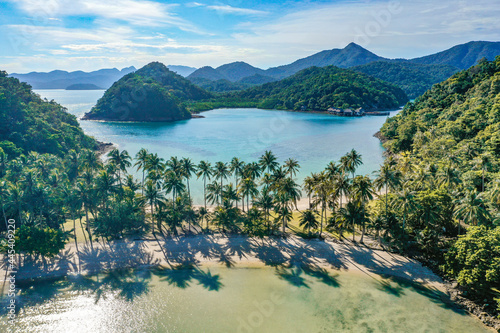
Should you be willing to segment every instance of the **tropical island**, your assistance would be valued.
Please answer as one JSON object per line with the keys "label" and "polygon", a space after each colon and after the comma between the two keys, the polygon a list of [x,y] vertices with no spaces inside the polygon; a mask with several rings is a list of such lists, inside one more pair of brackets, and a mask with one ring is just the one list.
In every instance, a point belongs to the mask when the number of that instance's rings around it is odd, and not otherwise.
{"label": "tropical island", "polygon": [[239,92],[219,93],[209,92],[195,85],[188,80],[172,72],[164,64],[153,62],[135,72],[127,75],[117,81],[82,119],[87,120],[146,121],[172,121],[190,118],[192,113],[218,108],[236,107],[325,112],[331,107],[361,109],[369,111],[396,109],[408,101],[406,94],[398,87],[367,75],[331,66],[321,68],[315,67],[303,70],[288,78],[254,87]]}
{"label": "tropical island", "polygon": [[[267,242],[266,249],[256,247],[245,252],[254,256],[270,251],[275,246],[282,249],[261,262],[280,269],[304,260],[296,244],[325,240],[322,251],[335,242],[369,251],[368,246],[400,254],[391,260],[406,261],[419,273],[408,276],[397,270],[386,255],[387,267],[373,267],[374,263],[363,259],[353,260],[380,274],[390,274],[422,282],[434,275],[413,260],[420,261],[444,278],[454,281],[453,299],[465,305],[491,327],[499,324],[493,317],[498,316],[499,260],[500,228],[495,218],[498,214],[498,125],[500,56],[494,61],[483,61],[437,85],[406,106],[400,114],[389,119],[380,130],[390,155],[373,177],[354,174],[363,158],[354,150],[325,166],[323,171],[311,175],[301,184],[294,179],[301,162],[290,158],[281,163],[269,150],[256,161],[246,163],[238,158],[213,164],[203,160],[195,165],[189,158],[162,157],[143,149],[133,158],[124,150],[112,149],[104,163],[96,153],[97,142],[84,134],[74,116],[68,115],[58,103],[41,99],[26,85],[2,72],[0,76],[0,116],[5,127],[0,132],[0,187],[3,220],[0,229],[7,233],[10,218],[16,220],[15,250],[21,259],[20,273],[26,267],[25,278],[39,278],[51,271],[55,276],[67,274],[71,269],[56,269],[64,251],[75,253],[79,263],[83,253],[136,240],[156,242],[163,263],[171,261],[171,269],[194,269],[183,250],[173,245],[177,239],[192,235],[250,239],[257,244]],[[108,91],[91,113],[114,112],[111,106],[142,102],[133,89],[138,86],[168,105],[169,119],[189,118],[189,112],[179,99],[203,100],[209,93],[182,81],[178,84],[178,78],[159,64],[152,64],[126,76]],[[312,74],[352,77],[350,73],[331,66],[324,71],[314,68],[298,73],[305,80]],[[203,182],[204,204],[193,206],[190,189],[193,181]],[[213,260],[229,265],[238,255],[225,247]],[[294,91],[300,85],[292,77],[270,85]],[[304,272],[328,280],[319,267],[303,262]],[[124,259],[115,261],[122,267],[134,267],[148,263]],[[76,264],[75,273],[92,272],[92,262],[83,268]],[[115,91],[128,92],[129,99],[116,101]],[[278,93],[266,95],[286,104],[286,98]],[[129,108],[135,120],[150,120]],[[393,96],[407,97],[397,88],[392,88]],[[130,175],[133,167],[142,175],[138,180]],[[387,98],[388,103],[399,103],[398,98]],[[159,108],[155,116],[168,110]],[[173,253],[163,252],[173,246]],[[308,197],[301,202],[302,193]]]}

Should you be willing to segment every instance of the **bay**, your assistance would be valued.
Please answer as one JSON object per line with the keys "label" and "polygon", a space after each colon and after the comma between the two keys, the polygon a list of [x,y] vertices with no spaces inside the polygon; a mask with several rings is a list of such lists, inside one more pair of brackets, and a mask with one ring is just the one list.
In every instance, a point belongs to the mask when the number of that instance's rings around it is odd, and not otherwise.
{"label": "bay", "polygon": [[[171,156],[188,157],[197,163],[202,160],[213,162],[219,161],[228,162],[235,156],[246,162],[256,161],[267,150],[271,150],[281,162],[291,157],[299,161],[301,168],[297,178],[300,183],[309,173],[322,171],[330,161],[337,161],[351,149],[355,149],[362,155],[363,163],[358,169],[357,174],[369,174],[378,169],[383,160],[384,149],[378,139],[373,136],[387,119],[382,116],[351,117],[341,117],[325,114],[253,109],[218,109],[201,113],[205,118],[166,123],[138,123],[79,121],[85,133],[103,142],[113,142],[121,149],[127,150],[132,157],[143,147],[165,159]],[[51,90],[35,90],[43,97],[58,102],[67,108],[69,112],[80,118],[84,113],[89,111],[103,94],[102,90],[83,91]],[[202,181],[192,183],[194,204],[202,203]],[[397,109],[390,114],[397,114]]]}

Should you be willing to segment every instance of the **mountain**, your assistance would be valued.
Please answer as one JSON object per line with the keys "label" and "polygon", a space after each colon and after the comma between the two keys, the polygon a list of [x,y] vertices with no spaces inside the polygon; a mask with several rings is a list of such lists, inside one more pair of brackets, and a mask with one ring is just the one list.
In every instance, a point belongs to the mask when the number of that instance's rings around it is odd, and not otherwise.
{"label": "mountain", "polygon": [[330,107],[343,108],[363,108],[367,110],[382,110],[398,108],[409,100],[403,90],[393,85],[373,77],[346,69],[342,69],[334,66],[321,67],[311,67],[301,71],[292,76],[282,80],[255,87],[232,94],[233,98],[244,100],[258,101],[258,106],[262,108],[298,110],[325,111]]}
{"label": "mountain", "polygon": [[98,144],[94,139],[84,134],[75,116],[68,113],[64,107],[53,101],[48,102],[33,92],[30,86],[12,77],[8,77],[6,72],[0,70],[0,151],[4,151],[10,157],[15,157],[22,153],[26,154],[31,151],[54,154],[60,156],[64,156],[71,150],[79,151],[83,148],[96,149]]}
{"label": "mountain", "polygon": [[252,76],[259,74],[260,75],[264,75],[265,71],[261,69],[252,66],[244,62],[232,62],[234,63],[226,64],[216,68],[216,71],[222,75],[225,78],[232,82],[235,82],[247,77]]}
{"label": "mountain", "polygon": [[187,66],[175,65],[168,65],[167,68],[172,71],[184,77],[186,77],[190,75],[192,73],[198,69],[196,68]]}
{"label": "mountain", "polygon": [[393,84],[403,89],[411,100],[423,94],[426,90],[430,89],[432,85],[445,80],[460,70],[450,65],[422,64],[412,63],[405,61],[377,61],[362,65],[356,66],[351,68],[352,70],[364,73]]}
{"label": "mountain", "polygon": [[236,82],[248,77],[256,75],[272,78],[276,80],[291,76],[299,71],[313,66],[322,67],[333,65],[343,68],[346,68],[371,62],[384,59],[354,43],[351,43],[342,49],[338,49],[326,50],[296,61],[290,64],[263,70],[250,65],[244,62],[235,62],[218,67],[215,69],[211,67],[204,67],[199,69],[191,74],[187,79],[202,78],[214,81],[225,79],[232,82]]}
{"label": "mountain", "polygon": [[300,59],[290,64],[269,69],[265,71],[265,75],[277,78],[283,78],[291,75],[303,69],[314,66],[321,67],[333,65],[342,68],[348,68],[353,66],[366,64],[371,62],[385,59],[373,53],[354,43],[350,43],[344,49],[335,49],[322,51],[302,59]]}
{"label": "mountain", "polygon": [[30,84],[35,89],[65,89],[69,86],[76,84],[93,84],[99,87],[106,88],[110,87],[113,83],[125,75],[136,70],[135,67],[132,66],[119,70],[115,68],[111,69],[101,69],[96,71],[90,72],[77,71],[71,72],[57,70],[46,73],[44,72],[33,72],[25,74],[10,74],[11,77],[17,78],[21,81]]}
{"label": "mountain", "polygon": [[205,66],[197,70],[188,76],[187,79],[193,81],[191,80],[199,78],[206,79],[207,79],[211,81],[223,80],[227,80],[227,78],[222,74],[217,71],[217,70],[210,66]]}
{"label": "mountain", "polygon": [[485,58],[490,61],[494,60],[497,55],[500,55],[500,42],[472,41],[467,43],[455,46],[442,52],[418,58],[408,60],[413,63],[426,64],[446,64],[462,69],[466,69],[477,64],[480,59]]}
{"label": "mountain", "polygon": [[243,84],[258,85],[276,81],[278,80],[269,76],[259,74],[255,74],[255,75],[245,77],[239,80],[238,83]]}
{"label": "mountain", "polygon": [[153,62],[132,73],[129,73],[111,86],[92,109],[84,115],[83,119],[90,120],[142,121],[171,121],[191,118],[191,114],[187,110],[183,102],[188,101],[194,101],[211,98],[211,94],[193,84],[183,77],[171,71],[164,65],[158,62]]}

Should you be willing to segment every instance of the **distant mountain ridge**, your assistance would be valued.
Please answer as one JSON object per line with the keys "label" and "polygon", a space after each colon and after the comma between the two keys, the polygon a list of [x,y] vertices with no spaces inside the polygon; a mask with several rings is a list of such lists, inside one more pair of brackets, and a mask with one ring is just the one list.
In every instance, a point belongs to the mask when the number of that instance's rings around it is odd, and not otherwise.
{"label": "distant mountain ridge", "polygon": [[[67,72],[69,71],[56,70],[49,72],[32,72],[24,74],[13,73],[9,75],[18,79],[31,85],[33,89],[66,89],[71,86],[78,85],[87,85],[91,84],[104,89],[110,88],[112,84],[124,76],[137,70],[133,65],[120,70],[116,68],[108,69],[102,69],[90,72],[79,71]],[[193,67],[174,65],[170,65],[166,68],[182,76],[187,76],[197,69]]]}
{"label": "distant mountain ridge", "polygon": [[[325,50],[298,60],[290,64],[263,70],[243,62],[235,62],[214,68],[207,66],[195,71],[186,78],[206,89],[217,91],[225,91],[216,89],[222,88],[228,91],[242,89],[250,85],[257,85],[279,80],[290,76],[302,70],[313,66],[318,67],[334,66],[342,68],[349,68],[360,71],[395,84],[403,88],[407,94],[413,98],[430,88],[434,84],[442,81],[460,70],[466,69],[474,65],[481,59],[494,60],[495,56],[500,55],[500,42],[473,41],[468,43],[455,46],[439,53],[412,59],[390,59],[379,56],[354,43],[350,43],[343,49]],[[418,76],[415,83],[410,83],[414,75]],[[383,61],[386,65],[380,65]],[[401,74],[396,72],[402,70]]]}

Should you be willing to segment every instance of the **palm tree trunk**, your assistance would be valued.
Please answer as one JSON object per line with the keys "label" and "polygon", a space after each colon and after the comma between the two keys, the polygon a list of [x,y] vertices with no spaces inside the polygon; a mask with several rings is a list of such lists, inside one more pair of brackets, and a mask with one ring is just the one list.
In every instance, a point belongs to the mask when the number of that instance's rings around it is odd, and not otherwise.
{"label": "palm tree trunk", "polygon": [[76,230],[76,220],[73,212],[72,211],[73,226],[75,241],[75,246],[78,257],[79,262],[78,267],[79,267],[78,271],[80,272],[80,255],[78,246]]}
{"label": "palm tree trunk", "polygon": [[187,184],[188,194],[189,202],[191,203],[190,188],[189,182],[189,178],[187,178]]}
{"label": "palm tree trunk", "polygon": [[141,193],[142,197],[144,194],[144,186],[145,172],[143,167],[142,174],[142,180]]}
{"label": "palm tree trunk", "polygon": [[89,208],[85,207],[86,221],[86,228],[89,235],[90,245],[91,243],[91,248],[93,251],[93,244],[92,235],[90,229],[90,223],[88,213],[88,209]]}
{"label": "palm tree trunk", "polygon": [[323,221],[323,217],[325,214],[325,204],[323,201],[322,208],[321,217],[320,232],[320,239],[322,235]]}
{"label": "palm tree trunk", "polygon": [[88,242],[84,227],[83,226],[82,222],[82,218],[80,215],[79,219],[80,225],[82,232],[83,235],[85,240],[85,244],[89,243]]}
{"label": "palm tree trunk", "polygon": [[206,202],[206,178],[204,175],[203,179],[204,177],[204,203],[205,211],[207,207]]}

